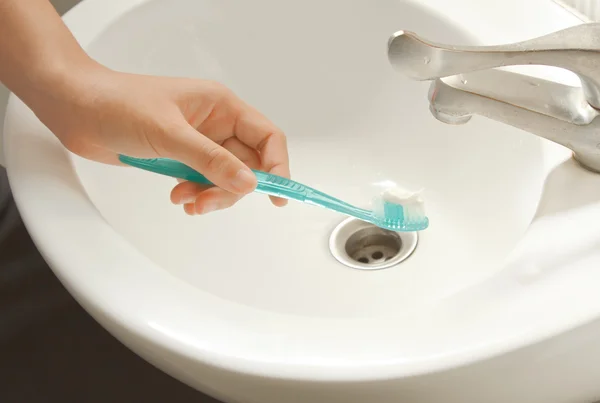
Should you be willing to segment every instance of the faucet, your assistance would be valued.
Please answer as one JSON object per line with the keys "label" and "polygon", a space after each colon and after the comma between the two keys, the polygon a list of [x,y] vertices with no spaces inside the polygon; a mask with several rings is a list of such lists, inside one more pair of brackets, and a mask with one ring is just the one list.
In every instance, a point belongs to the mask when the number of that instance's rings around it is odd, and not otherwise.
{"label": "faucet", "polygon": [[[393,68],[415,80],[432,80],[428,95],[430,110],[436,119],[449,124],[465,124],[476,114],[516,127],[571,149],[574,157],[582,166],[596,173],[600,173],[600,119],[595,119],[600,113],[600,23],[582,24],[527,41],[500,46],[453,46],[430,42],[409,31],[399,31],[390,38],[388,44],[388,56]],[[557,67],[569,70],[577,75],[581,81],[581,87],[573,87],[555,82],[503,70],[496,68],[516,65],[540,65]]]}

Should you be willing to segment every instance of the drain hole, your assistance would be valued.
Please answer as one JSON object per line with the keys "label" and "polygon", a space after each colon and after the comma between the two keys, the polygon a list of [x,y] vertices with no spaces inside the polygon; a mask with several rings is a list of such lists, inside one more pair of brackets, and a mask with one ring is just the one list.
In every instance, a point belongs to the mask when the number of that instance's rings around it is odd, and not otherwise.
{"label": "drain hole", "polygon": [[356,261],[365,264],[372,263],[366,256],[370,256],[373,260],[377,261],[387,257],[391,258],[397,255],[400,251],[403,243],[397,233],[385,230],[375,226],[369,226],[359,230],[349,237],[346,243],[345,248],[348,255]]}
{"label": "drain hole", "polygon": [[329,240],[329,246],[334,257],[341,263],[352,268],[364,270],[374,270],[388,268],[396,265],[408,258],[416,249],[418,241],[418,234],[414,232],[397,232],[386,230],[353,218],[349,218],[336,227]]}

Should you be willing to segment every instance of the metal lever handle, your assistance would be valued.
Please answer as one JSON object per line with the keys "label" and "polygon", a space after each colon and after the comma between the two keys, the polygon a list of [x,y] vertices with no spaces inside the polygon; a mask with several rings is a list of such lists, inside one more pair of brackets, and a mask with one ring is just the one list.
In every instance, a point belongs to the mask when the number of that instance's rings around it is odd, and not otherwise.
{"label": "metal lever handle", "polygon": [[567,69],[578,75],[581,81],[586,98],[593,107],[600,109],[600,22],[575,26],[527,41],[501,46],[453,46],[430,42],[409,31],[399,31],[390,38],[388,45],[388,58],[395,69],[416,80],[428,80],[498,67],[524,65],[539,65],[552,66]]}

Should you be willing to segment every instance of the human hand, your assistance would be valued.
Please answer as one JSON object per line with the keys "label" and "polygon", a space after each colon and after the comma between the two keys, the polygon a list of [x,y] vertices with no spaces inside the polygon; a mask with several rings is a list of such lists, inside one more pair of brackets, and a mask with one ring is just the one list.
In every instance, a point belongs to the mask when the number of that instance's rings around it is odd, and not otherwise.
{"label": "human hand", "polygon": [[[256,178],[249,168],[267,171],[286,177],[290,176],[286,140],[282,132],[267,119],[220,84],[202,80],[135,75],[113,71],[92,60],[80,46],[47,0],[0,0],[0,81],[26,103],[40,119],[70,151],[89,159],[107,163],[119,164],[118,153],[141,158],[165,157],[177,160],[199,171],[218,187],[209,188],[186,182],[178,184],[171,193],[171,201],[183,205],[187,214],[200,214],[228,207],[255,188]],[[283,206],[286,200],[271,198],[275,205]]]}
{"label": "human hand", "polygon": [[[112,71],[102,66],[93,63],[74,74],[72,69],[68,78],[57,80],[51,86],[53,91],[46,91],[35,97],[29,104],[40,119],[70,151],[88,159],[118,165],[118,153],[141,158],[165,157],[180,161],[200,172],[218,187],[208,187],[189,182],[180,182],[171,191],[171,201],[176,204],[183,204],[185,212],[190,215],[201,214],[230,207],[256,187],[256,178],[249,168],[263,170],[289,178],[289,163],[285,136],[275,125],[221,84],[203,80],[136,75]],[[282,206],[287,203],[284,199],[272,198],[273,205]]]}

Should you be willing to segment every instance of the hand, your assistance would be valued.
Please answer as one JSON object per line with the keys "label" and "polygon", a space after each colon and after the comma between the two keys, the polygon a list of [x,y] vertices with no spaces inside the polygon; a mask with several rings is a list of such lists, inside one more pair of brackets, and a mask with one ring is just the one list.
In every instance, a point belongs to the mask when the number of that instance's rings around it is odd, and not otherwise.
{"label": "hand", "polygon": [[[290,176],[286,140],[281,131],[257,111],[245,103],[222,85],[209,81],[136,75],[113,71],[93,61],[80,46],[47,0],[0,0],[0,81],[24,101],[69,150],[83,157],[102,162],[119,164],[117,153],[142,158],[165,157],[180,161],[202,173],[218,187],[205,188],[192,183],[179,183],[171,193],[171,201],[183,205],[187,214],[200,214],[229,207],[256,187],[256,179],[250,168],[265,170],[285,177]],[[285,200],[272,198],[274,205],[284,206]]]}
{"label": "hand", "polygon": [[[203,80],[146,76],[116,72],[94,63],[74,72],[72,68],[68,76],[50,85],[52,90],[37,95],[30,105],[40,119],[70,151],[85,158],[106,163],[119,164],[117,153],[142,158],[166,157],[185,163],[203,174],[218,187],[207,188],[191,182],[178,183],[171,192],[171,201],[176,204],[183,204],[185,212],[191,215],[227,208],[231,206],[256,187],[256,178],[249,168],[263,170],[289,178],[289,163],[285,136],[275,125],[221,84]],[[286,200],[271,198],[276,206],[285,206]]]}

